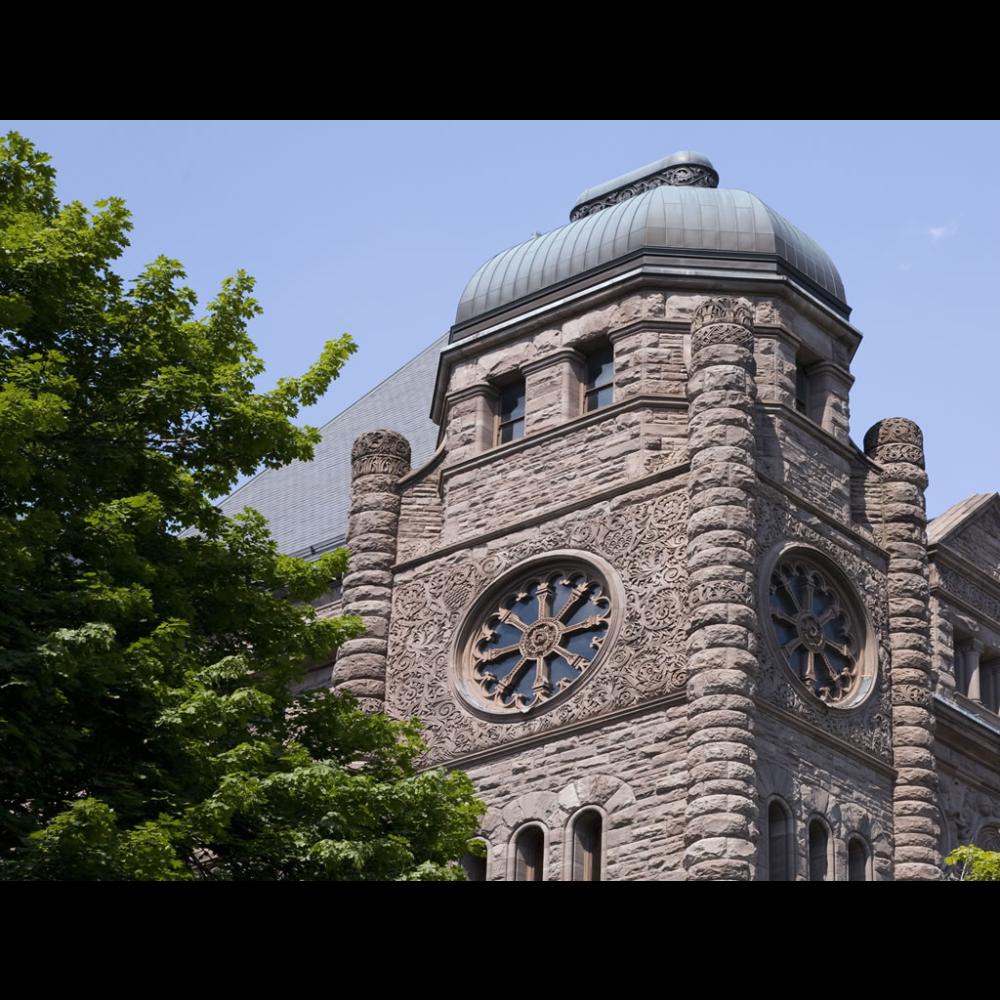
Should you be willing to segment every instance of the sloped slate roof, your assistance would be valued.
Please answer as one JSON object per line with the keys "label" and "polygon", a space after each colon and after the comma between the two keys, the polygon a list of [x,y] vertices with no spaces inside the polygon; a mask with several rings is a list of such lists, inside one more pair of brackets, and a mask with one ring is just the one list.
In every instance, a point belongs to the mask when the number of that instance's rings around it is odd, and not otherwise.
{"label": "sloped slate roof", "polygon": [[350,503],[350,454],[353,441],[363,432],[384,428],[402,433],[410,442],[412,467],[418,468],[431,457],[437,445],[438,429],[428,416],[440,351],[448,344],[444,335],[393,374],[322,427],[322,439],[311,462],[295,462],[282,468],[265,470],[238,489],[220,505],[228,516],[250,506],[265,515],[281,552],[306,556],[326,551],[344,542]]}
{"label": "sloped slate roof", "polygon": [[997,498],[997,493],[985,493],[973,495],[955,504],[933,519],[928,524],[927,532],[928,544],[941,544],[959,528],[971,520],[988,505]]}

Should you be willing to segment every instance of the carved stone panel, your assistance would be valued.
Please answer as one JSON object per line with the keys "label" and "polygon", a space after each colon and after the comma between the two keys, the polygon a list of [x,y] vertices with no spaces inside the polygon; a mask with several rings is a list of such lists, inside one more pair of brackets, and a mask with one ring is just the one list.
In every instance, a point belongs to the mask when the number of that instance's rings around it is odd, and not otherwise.
{"label": "carved stone panel", "polygon": [[[681,490],[621,497],[402,572],[396,579],[390,632],[387,707],[391,715],[420,717],[424,725],[431,761],[442,761],[640,703],[647,698],[685,689],[685,594],[686,496]],[[511,569],[528,560],[541,568],[546,553],[552,553],[555,568],[564,550],[593,554],[605,560],[620,579],[623,604],[618,636],[592,677],[541,713],[518,714],[495,720],[480,717],[460,697],[454,680],[457,632],[472,608]]]}
{"label": "carved stone panel", "polygon": [[[812,725],[888,761],[892,759],[891,740],[891,701],[888,683],[889,659],[887,624],[888,590],[886,574],[877,566],[877,557],[864,555],[858,546],[839,539],[834,531],[818,518],[788,509],[786,501],[762,495],[758,502],[757,525],[761,552],[783,544],[794,543],[798,551],[814,550],[822,561],[836,565],[857,590],[857,596],[871,625],[873,689],[857,707],[846,709],[832,708],[810,694],[777,654],[774,641],[759,642],[763,663],[758,678],[758,694],[779,707],[798,716]],[[764,565],[770,573],[770,563]]]}

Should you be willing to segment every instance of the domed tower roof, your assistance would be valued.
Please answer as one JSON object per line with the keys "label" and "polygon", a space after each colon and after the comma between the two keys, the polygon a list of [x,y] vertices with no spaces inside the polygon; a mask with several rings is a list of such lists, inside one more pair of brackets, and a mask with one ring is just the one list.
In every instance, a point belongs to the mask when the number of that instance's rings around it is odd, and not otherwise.
{"label": "domed tower roof", "polygon": [[642,253],[668,258],[709,259],[714,270],[734,270],[746,276],[746,270],[782,272],[844,318],[849,315],[843,284],[833,262],[817,242],[750,192],[718,188],[718,174],[706,156],[685,150],[584,192],[573,207],[569,224],[500,253],[480,268],[467,284],[458,307],[455,325],[462,325],[547,289],[604,269],[615,262]]}

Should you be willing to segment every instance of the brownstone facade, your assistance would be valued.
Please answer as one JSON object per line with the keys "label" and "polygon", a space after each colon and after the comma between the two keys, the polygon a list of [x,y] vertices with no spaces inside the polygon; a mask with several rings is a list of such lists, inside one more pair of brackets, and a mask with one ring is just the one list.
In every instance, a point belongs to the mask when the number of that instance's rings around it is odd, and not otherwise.
{"label": "brownstone facade", "polygon": [[[860,343],[834,266],[814,242],[751,195],[717,188],[715,169],[697,154],[680,154],[585,194],[567,227],[498,256],[472,279],[441,360],[432,404],[440,441],[432,458],[410,471],[408,449],[397,433],[366,434],[355,448],[349,547],[354,555],[341,606],[364,615],[370,633],[341,652],[331,683],[357,693],[368,707],[424,720],[429,764],[465,768],[485,801],[486,879],[908,880],[941,878],[943,855],[962,841],[998,846],[1000,828],[1000,497],[974,496],[927,525],[923,500],[927,479],[920,429],[903,418],[884,419],[856,447],[849,430],[850,365]],[[588,409],[588,380],[610,350],[613,389]]]}

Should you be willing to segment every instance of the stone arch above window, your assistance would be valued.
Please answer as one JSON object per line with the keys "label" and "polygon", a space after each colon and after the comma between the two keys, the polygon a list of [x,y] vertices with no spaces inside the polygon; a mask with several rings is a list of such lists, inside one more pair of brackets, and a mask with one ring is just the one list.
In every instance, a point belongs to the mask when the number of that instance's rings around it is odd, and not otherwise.
{"label": "stone arch above window", "polygon": [[987,821],[981,825],[977,833],[974,841],[976,846],[984,850],[995,852],[1000,852],[1000,820],[995,819]]}

